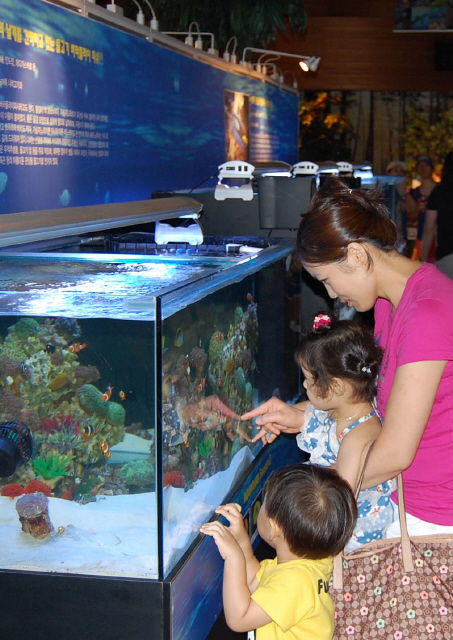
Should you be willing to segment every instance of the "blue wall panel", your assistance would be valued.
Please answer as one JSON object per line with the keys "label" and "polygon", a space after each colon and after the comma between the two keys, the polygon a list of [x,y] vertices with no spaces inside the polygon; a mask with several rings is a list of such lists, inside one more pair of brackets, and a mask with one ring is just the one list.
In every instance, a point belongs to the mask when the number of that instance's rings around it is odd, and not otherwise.
{"label": "blue wall panel", "polygon": [[225,91],[241,92],[249,96],[250,160],[281,160],[291,163],[297,162],[297,96],[268,84],[221,70],[39,0],[0,0],[0,213],[145,199],[156,189],[190,189],[216,172],[217,166],[226,160],[225,123]]}

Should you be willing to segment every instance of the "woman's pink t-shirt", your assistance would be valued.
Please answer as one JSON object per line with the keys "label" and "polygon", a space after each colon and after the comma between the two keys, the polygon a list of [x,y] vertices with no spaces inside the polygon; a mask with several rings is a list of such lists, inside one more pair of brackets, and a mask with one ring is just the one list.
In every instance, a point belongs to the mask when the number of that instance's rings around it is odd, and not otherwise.
{"label": "woman's pink t-shirt", "polygon": [[[405,500],[407,512],[423,520],[442,525],[453,525],[453,282],[433,265],[424,263],[409,279],[400,302],[393,314],[391,302],[379,298],[375,306],[375,341],[386,350],[379,375],[377,402],[379,413],[383,419],[397,368],[408,363],[423,361],[448,360],[448,362],[440,383],[432,410],[415,458],[410,467],[403,473]],[[397,502],[395,491],[391,498]]]}

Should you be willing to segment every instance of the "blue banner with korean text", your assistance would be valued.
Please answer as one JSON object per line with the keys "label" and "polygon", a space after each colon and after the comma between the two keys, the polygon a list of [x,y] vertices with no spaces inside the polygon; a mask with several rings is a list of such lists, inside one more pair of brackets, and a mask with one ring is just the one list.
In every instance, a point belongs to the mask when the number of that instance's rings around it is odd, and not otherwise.
{"label": "blue banner with korean text", "polygon": [[[237,149],[245,149],[250,162],[277,160],[293,163],[297,161],[298,96],[267,83],[222,70],[40,0],[0,0],[0,213],[78,206],[148,199],[154,190],[190,189],[215,174],[219,165],[227,160],[227,136],[235,135]],[[235,118],[233,133],[226,131],[226,96],[247,95],[247,122],[241,123]]]}

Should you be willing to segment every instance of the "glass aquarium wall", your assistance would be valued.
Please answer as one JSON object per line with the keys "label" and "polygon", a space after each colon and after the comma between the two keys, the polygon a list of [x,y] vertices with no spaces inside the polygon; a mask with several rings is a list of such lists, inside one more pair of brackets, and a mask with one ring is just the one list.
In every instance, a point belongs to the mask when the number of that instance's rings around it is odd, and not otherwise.
{"label": "glass aquarium wall", "polygon": [[250,466],[261,446],[251,442],[256,429],[238,417],[272,394],[274,380],[284,380],[285,356],[281,330],[284,315],[285,259],[290,247],[278,245],[255,256],[212,259],[122,256],[1,256],[0,270],[0,567],[12,569],[148,578],[166,577],[199,534],[200,525],[209,519]]}

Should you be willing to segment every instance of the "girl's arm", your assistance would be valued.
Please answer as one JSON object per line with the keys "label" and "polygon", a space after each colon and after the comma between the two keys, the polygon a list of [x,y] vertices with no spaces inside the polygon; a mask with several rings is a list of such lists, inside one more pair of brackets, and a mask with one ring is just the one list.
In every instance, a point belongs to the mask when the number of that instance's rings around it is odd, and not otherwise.
{"label": "girl's arm", "polygon": [[241,548],[228,528],[217,521],[202,526],[201,531],[206,535],[212,536],[225,563],[224,567],[223,590],[223,603],[226,622],[231,629],[238,632],[250,631],[271,622],[271,618],[251,599],[251,592],[247,583],[247,575],[246,560]]}
{"label": "girl's arm", "polygon": [[447,363],[446,361],[423,361],[403,365],[397,369],[389,399],[384,423],[377,437],[368,461],[362,488],[373,487],[385,481],[392,479],[411,465],[414,459],[431,412],[433,407],[439,384]]}
{"label": "girl's arm", "polygon": [[437,210],[426,210],[425,215],[425,221],[422,239],[422,256],[421,258],[423,262],[427,261],[430,249],[432,245],[433,239],[435,235],[437,226]]}
{"label": "girl's arm", "polygon": [[350,484],[351,488],[355,491],[357,484],[365,450],[378,436],[381,429],[380,419],[376,416],[357,426],[347,433],[341,443],[335,466],[336,471]]}

